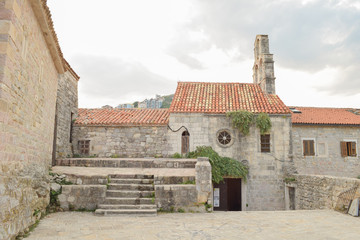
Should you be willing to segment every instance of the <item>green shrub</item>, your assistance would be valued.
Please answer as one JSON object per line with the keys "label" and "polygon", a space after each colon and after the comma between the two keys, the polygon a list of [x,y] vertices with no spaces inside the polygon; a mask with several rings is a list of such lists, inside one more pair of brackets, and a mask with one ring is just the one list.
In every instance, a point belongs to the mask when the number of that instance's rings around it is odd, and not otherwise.
{"label": "green shrub", "polygon": [[293,177],[288,177],[284,179],[285,183],[295,182],[297,180]]}
{"label": "green shrub", "polygon": [[182,208],[178,208],[177,212],[178,211],[180,213],[185,213],[185,210]]}
{"label": "green shrub", "polygon": [[226,157],[222,157],[209,146],[198,146],[195,151],[188,153],[187,156],[189,158],[208,157],[212,168],[212,181],[216,183],[220,183],[224,177],[236,177],[241,178],[246,181],[248,173],[248,167],[236,160],[231,158]]}
{"label": "green shrub", "polygon": [[182,155],[179,153],[174,153],[172,156],[172,158],[182,158]]}
{"label": "green shrub", "polygon": [[181,184],[192,184],[192,185],[196,184],[195,180],[188,180],[186,181],[185,181]]}

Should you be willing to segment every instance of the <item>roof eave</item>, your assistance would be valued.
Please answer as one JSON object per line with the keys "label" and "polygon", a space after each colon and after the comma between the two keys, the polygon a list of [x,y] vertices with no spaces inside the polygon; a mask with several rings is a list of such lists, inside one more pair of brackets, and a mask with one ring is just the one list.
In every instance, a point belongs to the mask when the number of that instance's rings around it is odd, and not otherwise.
{"label": "roof eave", "polygon": [[292,125],[296,125],[301,126],[299,125],[314,126],[330,126],[328,127],[335,126],[352,127],[360,127],[360,124],[344,124],[334,123],[330,124],[326,123],[298,123],[300,122],[296,123],[292,122]]}
{"label": "roof eave", "polygon": [[61,52],[57,37],[52,24],[51,15],[50,11],[44,0],[34,0],[30,1],[32,8],[37,19],[41,29],[43,33],[44,38],[49,50],[58,73],[63,74],[65,70],[62,51]]}

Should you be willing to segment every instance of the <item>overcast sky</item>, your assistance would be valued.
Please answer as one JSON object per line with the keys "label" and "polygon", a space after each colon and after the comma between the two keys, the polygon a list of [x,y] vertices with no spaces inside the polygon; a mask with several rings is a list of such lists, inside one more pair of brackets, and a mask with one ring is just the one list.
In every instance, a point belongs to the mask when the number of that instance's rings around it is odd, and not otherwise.
{"label": "overcast sky", "polygon": [[174,93],[178,81],[235,82],[252,82],[253,51],[255,36],[259,34],[269,34],[270,52],[274,54],[276,83],[276,92],[288,106],[360,107],[360,1],[356,0],[217,0],[75,0],[48,0],[55,27],[64,56],[81,78],[79,82],[79,107],[100,107],[107,104],[112,106],[161,95]]}

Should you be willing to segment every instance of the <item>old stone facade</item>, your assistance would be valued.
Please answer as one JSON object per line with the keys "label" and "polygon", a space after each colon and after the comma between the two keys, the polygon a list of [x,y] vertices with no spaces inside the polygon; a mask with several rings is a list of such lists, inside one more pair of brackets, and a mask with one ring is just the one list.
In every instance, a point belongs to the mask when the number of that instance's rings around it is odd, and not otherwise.
{"label": "old stone facade", "polygon": [[78,87],[77,87],[79,78],[74,71],[71,70],[66,72],[63,76],[59,78],[57,91],[56,114],[56,158],[71,157],[73,156],[72,141],[72,136],[73,124],[78,114]]}
{"label": "old stone facade", "polygon": [[[283,195],[284,189],[283,179],[287,171],[291,171],[292,163],[289,158],[290,150],[291,115],[275,116],[271,116],[272,128],[270,134],[270,144],[271,148],[269,153],[261,152],[260,145],[260,132],[255,126],[251,127],[249,136],[244,136],[237,130],[233,128],[230,119],[223,115],[199,114],[170,114],[169,124],[171,128],[177,129],[184,125],[190,134],[190,151],[194,151],[197,146],[210,146],[221,155],[233,158],[246,163],[249,165],[250,173],[247,182],[242,185],[242,202],[243,210],[280,210],[285,208]],[[169,133],[169,153],[181,152],[181,136],[183,131],[179,131],[175,133]],[[218,132],[223,130],[228,131],[232,137],[232,142],[227,146],[222,146],[217,139]]]}
{"label": "old stone facade", "polygon": [[53,27],[46,1],[28,1],[4,0],[0,4],[0,143],[0,239],[7,239],[12,238],[39,219],[49,202],[49,189],[48,170],[52,160],[54,129],[58,81],[66,71],[70,71],[70,66],[65,64]]}
{"label": "old stone facade", "polygon": [[79,141],[84,140],[89,140],[90,147],[89,156],[108,157],[165,157],[168,155],[167,132],[168,131],[166,126],[141,126],[143,127],[135,126],[79,126],[75,125],[73,129],[73,144],[74,154],[81,156],[84,155],[79,148]]}
{"label": "old stone facade", "polygon": [[[360,150],[359,144],[360,142],[360,127],[354,126],[336,126],[316,125],[318,126],[310,125],[293,125],[292,130],[292,141],[294,161],[296,168],[299,174],[306,174],[327,175],[343,177],[350,177],[355,178],[360,175],[360,159],[358,154]],[[354,156],[342,156],[340,143],[344,141],[351,141],[356,143],[357,154]],[[315,155],[311,156],[304,156],[303,140],[314,140]]]}

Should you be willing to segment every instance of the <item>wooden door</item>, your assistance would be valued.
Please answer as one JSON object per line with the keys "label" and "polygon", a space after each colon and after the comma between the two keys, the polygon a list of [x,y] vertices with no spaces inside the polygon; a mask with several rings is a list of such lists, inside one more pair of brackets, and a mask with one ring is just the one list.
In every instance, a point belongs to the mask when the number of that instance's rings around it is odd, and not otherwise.
{"label": "wooden door", "polygon": [[184,131],[182,134],[181,147],[181,153],[183,154],[187,154],[189,151],[189,139],[190,135],[188,131]]}
{"label": "wooden door", "polygon": [[[220,184],[214,184],[214,210],[217,211],[241,211],[241,179],[239,178],[224,178],[224,181],[219,183]],[[215,195],[219,194],[219,198]]]}

